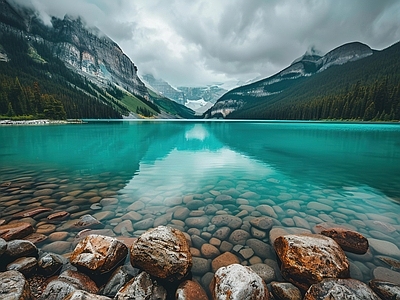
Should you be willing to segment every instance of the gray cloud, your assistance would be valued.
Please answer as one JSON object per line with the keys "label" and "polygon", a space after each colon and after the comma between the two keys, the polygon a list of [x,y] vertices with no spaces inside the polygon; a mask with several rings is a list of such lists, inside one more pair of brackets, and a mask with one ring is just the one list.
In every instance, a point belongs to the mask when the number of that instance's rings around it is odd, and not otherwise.
{"label": "gray cloud", "polygon": [[195,85],[226,81],[232,83],[249,80],[256,77],[267,77],[281,70],[312,47],[324,53],[347,42],[358,41],[365,43],[375,49],[382,49],[400,40],[400,2],[396,0],[264,0],[196,0],[171,0],[167,1],[157,0],[13,0],[21,4],[36,8],[44,21],[48,22],[50,16],[62,17],[66,14],[83,17],[89,26],[96,26],[116,41],[139,68],[139,73],[151,72],[175,85]]}

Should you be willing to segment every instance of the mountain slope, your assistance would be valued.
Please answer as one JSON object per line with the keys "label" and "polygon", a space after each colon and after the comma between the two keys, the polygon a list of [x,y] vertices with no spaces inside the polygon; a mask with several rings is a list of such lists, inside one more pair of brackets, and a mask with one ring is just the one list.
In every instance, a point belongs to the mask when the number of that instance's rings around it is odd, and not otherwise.
{"label": "mountain slope", "polygon": [[[13,98],[9,92],[12,86],[8,82],[13,78],[17,77],[25,90],[29,91],[33,89],[34,84],[38,83],[43,94],[49,95],[60,101],[66,112],[67,118],[81,118],[150,117],[157,117],[163,111],[153,101],[147,88],[137,75],[137,68],[116,43],[94,28],[88,28],[82,19],[73,19],[67,16],[63,19],[51,18],[52,26],[46,26],[37,17],[35,12],[25,8],[11,5],[5,0],[0,0],[0,75],[4,76],[2,80],[7,95],[0,106],[0,115],[10,112],[9,104],[15,114],[14,106],[18,106],[22,99]],[[29,104],[22,114],[38,114],[37,110],[28,109],[33,106]],[[164,112],[163,117],[167,115],[172,118],[181,118],[180,114],[174,115]],[[23,102],[31,103],[30,97],[26,96]],[[109,107],[100,113],[98,107]],[[30,93],[21,93],[27,95]]]}
{"label": "mountain slope", "polygon": [[255,101],[249,101],[240,109],[231,114],[228,118],[285,119],[311,119],[315,120],[324,119],[348,119],[371,120],[400,120],[400,43],[397,43],[382,51],[376,51],[371,55],[363,59],[332,67],[309,77],[302,78],[286,89],[273,97],[259,99]]}
{"label": "mountain slope", "polygon": [[361,59],[363,59],[373,54],[373,50],[365,44],[355,42],[343,45],[334,49],[323,56],[313,53],[307,53],[300,58],[295,60],[292,64],[280,72],[270,77],[251,84],[239,87],[230,91],[221,97],[214,106],[206,113],[206,117],[225,117],[235,111],[239,111],[246,106],[251,105],[251,103],[268,102],[275,101],[276,98],[287,90],[316,75],[324,72],[330,68],[335,66],[342,65]]}

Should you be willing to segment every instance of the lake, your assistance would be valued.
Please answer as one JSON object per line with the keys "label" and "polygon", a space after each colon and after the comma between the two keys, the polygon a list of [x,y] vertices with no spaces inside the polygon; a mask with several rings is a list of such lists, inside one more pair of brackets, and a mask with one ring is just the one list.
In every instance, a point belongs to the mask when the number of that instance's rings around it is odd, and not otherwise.
{"label": "lake", "polygon": [[[84,124],[30,126],[0,126],[0,218],[8,222],[22,212],[38,206],[53,209],[26,219],[33,224],[37,231],[48,237],[38,247],[64,254],[72,251],[78,230],[71,225],[83,215],[91,214],[105,226],[100,232],[116,236],[137,237],[147,229],[159,225],[169,225],[184,231],[192,241],[194,255],[204,259],[195,261],[206,266],[194,266],[194,276],[205,285],[204,274],[210,271],[210,257],[200,251],[203,243],[214,245],[213,251],[238,251],[251,248],[244,239],[243,245],[231,249],[235,244],[229,234],[239,228],[248,232],[246,239],[258,240],[269,249],[268,257],[247,251],[242,263],[249,265],[264,262],[276,269],[276,260],[268,232],[256,228],[249,222],[256,217],[269,216],[273,223],[272,230],[283,230],[287,232],[313,232],[316,225],[322,223],[342,225],[357,231],[367,237],[370,243],[370,250],[364,255],[348,254],[352,277],[365,281],[374,277],[374,271],[378,268],[395,269],[400,256],[400,123],[385,123],[226,121],[90,121]],[[70,213],[65,219],[49,221],[47,217],[57,211],[65,211]],[[233,219],[238,225],[226,225],[215,216],[237,216]]]}

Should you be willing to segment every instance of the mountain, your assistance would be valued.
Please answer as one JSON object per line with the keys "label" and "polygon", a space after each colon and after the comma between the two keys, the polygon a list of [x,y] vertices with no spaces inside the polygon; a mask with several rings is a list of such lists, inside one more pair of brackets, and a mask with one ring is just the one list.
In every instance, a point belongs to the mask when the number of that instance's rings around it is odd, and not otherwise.
{"label": "mountain", "polygon": [[167,82],[161,79],[156,79],[153,75],[149,74],[146,74],[142,76],[143,81],[145,82],[148,87],[157,92],[163,96],[168,98],[180,104],[185,105],[185,102],[184,93],[178,89],[173,87]]}
{"label": "mountain", "polygon": [[[37,13],[29,9],[13,5],[5,0],[0,0],[0,72],[4,89],[10,90],[14,87],[10,82],[11,78],[18,78],[21,88],[21,94],[29,94],[36,82],[40,87],[39,102],[43,95],[48,95],[61,102],[68,118],[80,118],[129,117],[133,118],[150,117],[162,117],[179,118],[180,109],[186,112],[186,108],[177,106],[174,110],[177,114],[172,114],[168,111],[164,111],[154,101],[147,88],[137,75],[137,67],[128,57],[116,43],[97,29],[88,27],[81,18],[74,19],[68,16],[61,19],[53,17],[51,21],[51,26],[47,26],[37,17]],[[13,112],[22,100],[10,98],[0,103],[0,115],[5,114],[5,110],[10,111],[9,103]],[[33,114],[28,105],[23,114]],[[22,101],[30,104],[30,100],[28,96]],[[104,112],[100,113],[96,107],[101,107]],[[114,113],[106,113],[107,110]]]}
{"label": "mountain", "polygon": [[[267,109],[267,106],[278,101],[282,104],[286,101],[293,103],[298,99],[302,98],[306,93],[311,101],[313,91],[321,91],[320,87],[326,83],[318,79],[322,77],[328,80],[329,75],[323,76],[325,72],[333,70],[337,78],[329,78],[330,82],[336,82],[345,75],[348,70],[346,66],[354,66],[354,62],[372,59],[377,55],[378,51],[374,51],[367,45],[357,42],[353,42],[337,47],[323,56],[314,51],[308,52],[301,57],[293,61],[291,65],[278,73],[270,77],[251,84],[245,85],[232,90],[222,96],[211,109],[203,115],[208,118],[221,117],[241,118],[245,117],[244,111],[248,111],[251,106],[252,116],[262,119],[268,117],[264,113]],[[349,79],[345,85],[358,81],[362,82],[365,76],[362,62],[356,66],[360,69],[355,76]],[[322,91],[325,94],[338,94],[337,86],[331,84],[330,89],[326,89]],[[313,82],[314,85],[307,85],[307,90],[303,87],[306,82]],[[389,58],[395,62],[398,57]],[[256,113],[257,108],[264,108]],[[273,118],[272,114],[268,114],[268,116]],[[371,74],[375,73],[372,69]]]}
{"label": "mountain", "polygon": [[227,90],[223,88],[218,84],[201,87],[189,87],[181,86],[176,88],[172,86],[167,82],[165,80],[156,78],[150,74],[146,74],[141,77],[146,84],[146,85],[159,93],[159,94],[168,98],[191,109],[197,113],[195,114],[201,115],[211,107]]}

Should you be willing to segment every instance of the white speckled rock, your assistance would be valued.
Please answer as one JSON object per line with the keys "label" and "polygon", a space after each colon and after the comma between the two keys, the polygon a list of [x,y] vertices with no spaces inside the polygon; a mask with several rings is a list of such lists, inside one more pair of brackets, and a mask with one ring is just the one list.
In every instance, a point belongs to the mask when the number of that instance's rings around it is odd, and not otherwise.
{"label": "white speckled rock", "polygon": [[144,233],[138,238],[137,242],[132,245],[131,250],[131,264],[135,267],[141,268],[153,276],[171,281],[183,278],[190,271],[192,264],[192,258],[189,245],[183,233],[177,229],[164,226],[159,226]]}
{"label": "white speckled rock", "polygon": [[269,293],[266,285],[262,278],[249,268],[238,264],[233,264],[226,267],[222,267],[217,270],[211,283],[210,288],[213,299],[230,300],[241,300],[245,299],[260,300],[265,300],[269,299]]}

